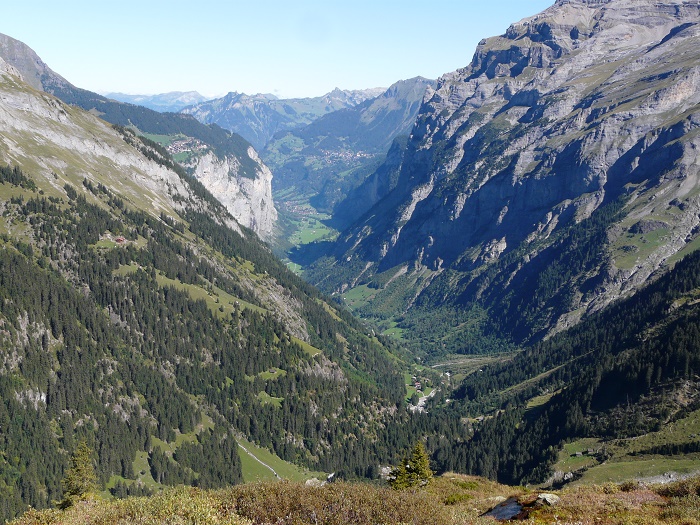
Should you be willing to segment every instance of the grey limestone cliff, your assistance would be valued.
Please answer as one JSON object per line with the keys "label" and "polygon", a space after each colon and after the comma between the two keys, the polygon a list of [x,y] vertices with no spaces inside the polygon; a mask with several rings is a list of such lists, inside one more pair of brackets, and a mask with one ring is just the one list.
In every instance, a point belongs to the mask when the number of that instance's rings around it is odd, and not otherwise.
{"label": "grey limestone cliff", "polygon": [[[600,276],[592,290],[579,287],[563,310],[548,313],[548,324],[562,326],[632,290],[697,244],[700,204],[700,3],[686,0],[559,0],[550,9],[512,25],[504,35],[481,41],[469,66],[444,76],[426,96],[407,146],[395,189],[378,202],[368,215],[342,235],[335,252],[338,264],[346,268],[342,281],[334,280],[335,290],[343,290],[386,271],[417,272],[416,292],[405,308],[441,274],[452,272],[448,287],[462,291],[492,264],[517,249],[522,255],[503,287],[545,263],[538,257],[569,225],[579,223],[622,196],[626,199],[623,216],[609,229],[604,258],[588,273]],[[648,217],[665,226],[645,235],[629,228]],[[483,285],[462,300],[475,301],[485,293]]]}
{"label": "grey limestone cliff", "polygon": [[265,164],[261,162],[254,149],[250,147],[247,153],[250,158],[255,164],[255,173],[253,177],[243,173],[239,159],[231,156],[221,159],[210,151],[195,160],[191,166],[194,175],[229,211],[241,224],[253,230],[262,238],[268,240],[272,237],[277,219],[277,213],[272,198],[271,186],[272,174]]}

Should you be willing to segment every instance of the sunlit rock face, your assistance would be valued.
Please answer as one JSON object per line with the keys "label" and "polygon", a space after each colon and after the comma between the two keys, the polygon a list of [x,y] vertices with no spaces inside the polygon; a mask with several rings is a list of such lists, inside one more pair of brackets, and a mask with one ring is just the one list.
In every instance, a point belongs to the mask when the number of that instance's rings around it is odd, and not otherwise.
{"label": "sunlit rock face", "polygon": [[271,187],[272,173],[258,157],[254,149],[250,147],[247,154],[255,163],[256,168],[254,177],[242,173],[240,160],[235,157],[228,157],[221,159],[211,152],[195,160],[193,164],[194,175],[228,210],[239,223],[253,230],[262,238],[268,240],[272,237],[277,219],[277,212],[274,206]]}
{"label": "sunlit rock face", "polygon": [[[437,89],[428,92],[403,156],[395,189],[377,203],[364,219],[342,234],[335,253],[338,263],[350,269],[334,286],[337,291],[352,284],[361,272],[363,278],[400,266],[413,271],[443,272],[449,269],[471,275],[517,249],[529,252],[514,269],[514,275],[538,264],[538,255],[564,227],[590,217],[597,209],[626,195],[625,216],[608,232],[609,250],[597,271],[601,277],[593,293],[582,293],[571,299],[571,311],[592,311],[635,288],[695,240],[700,208],[698,159],[700,107],[700,4],[679,0],[559,0],[550,9],[512,25],[504,35],[481,41],[469,66],[439,78]],[[630,227],[648,216],[666,224],[652,242],[636,252],[635,240],[625,241]],[[551,322],[569,323],[566,311]],[[478,298],[478,289],[468,300]]]}

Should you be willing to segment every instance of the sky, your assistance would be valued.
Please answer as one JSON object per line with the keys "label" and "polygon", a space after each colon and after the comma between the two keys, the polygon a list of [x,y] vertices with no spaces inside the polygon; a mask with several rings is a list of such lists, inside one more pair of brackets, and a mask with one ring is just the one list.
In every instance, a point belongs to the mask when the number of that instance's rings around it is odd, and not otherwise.
{"label": "sky", "polygon": [[344,89],[384,88],[399,80],[420,76],[433,79],[469,64],[480,39],[504,33],[510,24],[552,6],[555,0],[291,0],[118,0],[22,0],[3,7],[0,31],[29,45],[49,67],[78,87],[101,93],[155,94],[176,91],[196,91],[211,97],[234,91],[250,94],[271,93],[283,98],[320,96],[337,87]]}

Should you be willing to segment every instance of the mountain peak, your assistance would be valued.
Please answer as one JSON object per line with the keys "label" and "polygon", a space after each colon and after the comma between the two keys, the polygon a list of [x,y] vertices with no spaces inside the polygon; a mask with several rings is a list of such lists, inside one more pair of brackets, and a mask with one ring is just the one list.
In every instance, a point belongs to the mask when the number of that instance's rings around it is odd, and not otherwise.
{"label": "mountain peak", "polygon": [[0,56],[4,58],[5,62],[12,65],[15,69],[22,77],[27,84],[40,91],[44,90],[42,83],[42,78],[49,77],[53,79],[56,84],[69,84],[66,80],[52,71],[31,48],[22,42],[4,34],[0,34]]}
{"label": "mountain peak", "polygon": [[[401,268],[408,271],[452,272],[462,277],[429,278],[416,286],[416,296],[445,299],[444,291],[462,278],[460,302],[484,304],[484,296],[494,297],[494,287],[477,276],[496,263],[506,266],[508,260],[519,260],[501,294],[528,281],[527,273],[539,271],[529,261],[542,261],[537,243],[549,244],[554,234],[590,218],[623,195],[633,193],[634,204],[619,215],[631,223],[617,224],[610,252],[601,252],[599,262],[607,258],[607,266],[590,267],[590,288],[571,289],[570,311],[558,319],[539,309],[536,314],[544,330],[573,324],[581,313],[595,311],[624,293],[631,293],[697,237],[697,214],[694,194],[700,106],[700,4],[683,1],[612,0],[608,1],[561,1],[546,10],[512,25],[505,34],[481,41],[470,65],[440,78],[437,89],[426,96],[398,171],[394,190],[377,203],[370,213],[341,235],[335,251],[337,265],[360,270],[334,273],[341,276],[327,291],[345,290],[354,282],[368,283],[373,272],[388,280]],[[669,240],[654,247],[647,241],[635,247],[623,237],[635,218],[654,213],[662,215]],[[324,287],[333,280],[320,273]],[[656,211],[657,201],[668,205]],[[660,199],[665,190],[673,197]],[[384,304],[379,292],[375,302]]]}

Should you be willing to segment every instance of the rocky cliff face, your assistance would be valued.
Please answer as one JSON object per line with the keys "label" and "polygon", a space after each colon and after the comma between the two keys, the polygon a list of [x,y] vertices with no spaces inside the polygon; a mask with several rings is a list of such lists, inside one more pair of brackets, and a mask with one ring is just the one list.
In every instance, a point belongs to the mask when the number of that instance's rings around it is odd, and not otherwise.
{"label": "rocky cliff face", "polygon": [[256,173],[251,177],[243,173],[239,159],[235,157],[226,157],[222,160],[210,151],[192,163],[191,167],[195,176],[228,210],[241,224],[253,230],[262,238],[268,240],[272,237],[277,219],[277,212],[273,203],[271,185],[272,173],[258,157],[254,149],[250,147],[247,153],[250,159],[256,163]]}
{"label": "rocky cliff face", "polygon": [[271,173],[247,142],[239,136],[224,130],[203,125],[190,116],[168,113],[159,113],[150,109],[110,100],[102,96],[76,87],[54,72],[25,44],[5,35],[0,35],[0,56],[20,73],[23,79],[36,89],[53,94],[69,104],[79,106],[98,115],[108,122],[128,127],[137,127],[141,132],[176,137],[181,144],[188,143],[177,152],[189,154],[187,164],[195,175],[203,174],[206,180],[202,181],[207,187],[211,186],[216,197],[221,198],[234,218],[242,224],[251,228],[262,238],[269,239],[277,216],[272,199]]}
{"label": "rocky cliff face", "polygon": [[[700,5],[693,1],[667,0],[652,3],[642,0],[560,0],[548,10],[512,25],[504,35],[481,41],[469,66],[441,78],[436,89],[426,97],[404,155],[396,188],[374,207],[368,217],[344,233],[334,255],[345,271],[335,282],[336,291],[355,285],[388,271],[416,272],[415,292],[401,307],[408,308],[424,289],[427,295],[440,282],[439,298],[446,298],[445,289],[455,292],[466,302],[478,301],[491,292],[487,284],[469,288],[497,261],[507,266],[510,277],[503,279],[503,293],[517,294],[518,276],[541,273],[545,259],[539,255],[559,241],[567,228],[582,222],[622,196],[626,199],[623,212],[607,230],[607,242],[599,264],[587,269],[588,277],[598,276],[597,282],[574,287],[562,311],[550,311],[543,322],[548,326],[562,326],[628,292],[695,245],[699,222],[700,32]],[[632,227],[653,218],[652,232],[640,233]]]}

